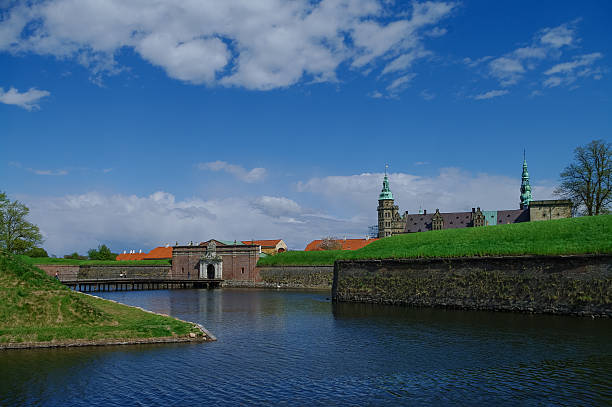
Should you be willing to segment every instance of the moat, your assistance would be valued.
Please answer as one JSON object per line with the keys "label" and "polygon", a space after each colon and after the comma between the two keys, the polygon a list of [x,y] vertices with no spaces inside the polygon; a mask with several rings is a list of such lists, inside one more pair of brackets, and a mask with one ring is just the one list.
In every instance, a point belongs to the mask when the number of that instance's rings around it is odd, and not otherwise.
{"label": "moat", "polygon": [[242,289],[164,291],[106,292],[99,296],[204,324],[219,340],[211,343],[13,351],[0,353],[0,406],[46,405],[97,406],[128,405],[166,406],[179,405],[431,405],[604,405],[612,399],[612,320],[557,316],[415,308],[360,304],[331,304],[328,292]]}

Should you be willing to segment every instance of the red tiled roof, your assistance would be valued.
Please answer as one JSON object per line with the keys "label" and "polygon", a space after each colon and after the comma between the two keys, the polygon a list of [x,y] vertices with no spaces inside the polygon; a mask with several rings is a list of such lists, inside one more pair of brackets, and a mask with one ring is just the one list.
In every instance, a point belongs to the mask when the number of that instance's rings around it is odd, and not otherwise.
{"label": "red tiled roof", "polygon": [[117,256],[116,260],[120,261],[143,260],[172,259],[172,247],[167,247],[161,246],[151,250],[149,253],[122,253]]}
{"label": "red tiled roof", "polygon": [[[374,238],[372,239],[338,239],[341,245],[341,250],[356,250],[366,246],[374,241],[379,240]],[[322,240],[315,240],[306,245],[305,251],[313,251],[322,250],[320,247]]]}
{"label": "red tiled roof", "polygon": [[245,241],[241,241],[246,245],[258,245],[264,247],[276,247],[276,245],[283,239],[278,239],[274,240],[261,240]]}
{"label": "red tiled roof", "polygon": [[162,247],[157,247],[153,249],[148,253],[145,255],[144,259],[171,259],[172,257],[173,248],[172,247],[168,247],[160,246]]}
{"label": "red tiled roof", "polygon": [[142,260],[143,260],[146,253],[120,253],[116,258],[116,260],[121,261]]}

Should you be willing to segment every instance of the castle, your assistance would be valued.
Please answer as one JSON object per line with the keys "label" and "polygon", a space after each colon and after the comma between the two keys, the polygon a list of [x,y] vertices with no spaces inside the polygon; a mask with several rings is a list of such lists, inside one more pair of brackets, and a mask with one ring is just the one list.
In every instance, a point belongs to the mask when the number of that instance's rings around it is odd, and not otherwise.
{"label": "castle", "polygon": [[433,213],[428,214],[426,210],[413,214],[406,212],[400,216],[399,208],[394,202],[393,194],[390,189],[386,170],[383,180],[383,187],[378,200],[378,238],[399,234],[458,228],[473,227],[555,219],[572,217],[572,203],[568,200],[532,200],[526,158],[524,156],[520,194],[520,208],[507,210],[483,210],[479,207],[472,208],[471,212],[457,212],[443,213],[438,209]]}

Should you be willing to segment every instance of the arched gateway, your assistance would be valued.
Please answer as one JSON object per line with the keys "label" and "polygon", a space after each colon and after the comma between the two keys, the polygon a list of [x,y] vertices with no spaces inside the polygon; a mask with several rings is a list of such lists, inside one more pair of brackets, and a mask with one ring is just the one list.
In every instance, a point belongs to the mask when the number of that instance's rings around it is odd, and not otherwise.
{"label": "arched gateway", "polygon": [[216,245],[214,241],[210,241],[207,247],[205,255],[201,257],[200,264],[200,279],[222,279],[222,261],[221,257],[217,256],[216,249]]}

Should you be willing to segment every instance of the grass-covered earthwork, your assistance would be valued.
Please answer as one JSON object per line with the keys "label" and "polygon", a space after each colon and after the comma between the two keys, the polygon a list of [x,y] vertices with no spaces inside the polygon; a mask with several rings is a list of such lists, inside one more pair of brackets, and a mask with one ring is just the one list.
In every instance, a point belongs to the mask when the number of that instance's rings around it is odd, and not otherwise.
{"label": "grass-covered earthwork", "polygon": [[142,310],[73,291],[47,275],[39,269],[15,256],[0,252],[0,348],[16,344],[68,344],[83,341],[93,344],[109,342],[164,338],[192,338],[191,332],[201,339],[203,332],[193,324],[170,317],[146,312]]}
{"label": "grass-covered earthwork", "polygon": [[435,231],[399,235],[380,239],[358,250],[352,251],[290,251],[260,259],[258,266],[309,265],[332,265],[336,260],[347,259],[385,259],[408,258],[486,256],[545,255],[592,254],[612,252],[612,215],[597,216],[481,227]]}

